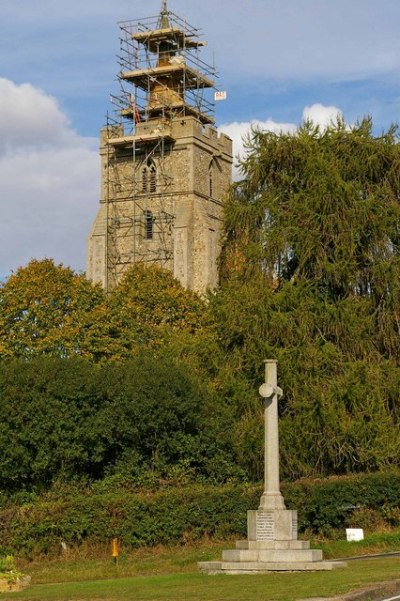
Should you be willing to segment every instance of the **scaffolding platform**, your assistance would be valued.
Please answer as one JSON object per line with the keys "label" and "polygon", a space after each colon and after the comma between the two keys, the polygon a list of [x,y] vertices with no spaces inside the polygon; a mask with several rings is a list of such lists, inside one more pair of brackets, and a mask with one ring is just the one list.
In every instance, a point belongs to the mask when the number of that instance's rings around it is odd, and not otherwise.
{"label": "scaffolding platform", "polygon": [[196,34],[185,31],[179,28],[170,27],[160,29],[141,31],[143,32],[136,32],[131,35],[132,39],[146,46],[150,52],[157,53],[160,43],[171,39],[172,37],[176,42],[179,48],[198,48],[206,45],[206,42],[201,40],[195,39]]}
{"label": "scaffolding platform", "polygon": [[152,67],[124,72],[120,72],[120,79],[128,81],[144,90],[149,89],[149,80],[154,79],[163,78],[168,78],[173,82],[179,82],[188,89],[209,88],[214,87],[214,80],[207,77],[204,74],[184,63],[170,63],[167,65]]}
{"label": "scaffolding platform", "polygon": [[126,135],[118,137],[111,137],[107,139],[107,143],[112,146],[131,146],[134,144],[138,145],[143,144],[151,144],[158,141],[162,139],[169,142],[173,142],[175,140],[171,135],[162,132],[158,133],[154,133],[145,135]]}

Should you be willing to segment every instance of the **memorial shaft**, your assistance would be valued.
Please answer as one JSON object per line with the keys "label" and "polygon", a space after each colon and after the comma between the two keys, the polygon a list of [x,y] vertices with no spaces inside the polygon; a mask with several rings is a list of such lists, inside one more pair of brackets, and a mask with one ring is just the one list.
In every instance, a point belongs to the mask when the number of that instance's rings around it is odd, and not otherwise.
{"label": "memorial shaft", "polygon": [[265,360],[265,383],[271,386],[274,391],[272,397],[264,399],[264,420],[265,424],[264,433],[264,453],[265,457],[264,470],[264,492],[261,498],[260,505],[260,509],[266,510],[271,509],[285,509],[283,497],[280,492],[279,465],[279,436],[278,413],[278,397],[277,374],[277,361],[273,360]]}

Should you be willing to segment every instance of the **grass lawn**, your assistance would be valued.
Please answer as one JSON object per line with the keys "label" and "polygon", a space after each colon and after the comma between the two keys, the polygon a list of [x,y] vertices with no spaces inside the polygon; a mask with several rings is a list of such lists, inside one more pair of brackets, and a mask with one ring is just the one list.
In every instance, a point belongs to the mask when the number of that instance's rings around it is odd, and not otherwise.
{"label": "grass lawn", "polygon": [[[164,600],[173,601],[289,601],[311,597],[332,596],[348,592],[379,582],[400,579],[400,558],[371,559],[351,561],[347,569],[340,569],[329,572],[295,573],[271,573],[263,575],[251,575],[231,576],[226,575],[210,576],[199,574],[196,562],[220,558],[222,548],[232,548],[233,540],[215,543],[205,542],[184,547],[144,549],[122,554],[117,565],[113,564],[109,556],[109,549],[84,549],[67,551],[63,558],[53,559],[40,558],[32,563],[18,561],[19,568],[32,575],[32,587],[20,593],[0,594],[0,601],[23,599],[31,601],[91,600],[158,601]],[[314,542],[312,547],[323,547],[326,558],[400,550],[399,533],[370,535],[364,542],[348,543],[344,541]]]}
{"label": "grass lawn", "polygon": [[360,560],[352,562],[348,568],[326,572],[298,573],[271,573],[263,575],[220,576],[208,576],[193,572],[170,575],[137,577],[52,584],[38,584],[20,593],[6,594],[0,595],[0,599],[23,599],[31,601],[92,600],[159,601],[250,601],[290,601],[310,597],[331,596],[348,592],[373,583],[400,578],[400,558]]}

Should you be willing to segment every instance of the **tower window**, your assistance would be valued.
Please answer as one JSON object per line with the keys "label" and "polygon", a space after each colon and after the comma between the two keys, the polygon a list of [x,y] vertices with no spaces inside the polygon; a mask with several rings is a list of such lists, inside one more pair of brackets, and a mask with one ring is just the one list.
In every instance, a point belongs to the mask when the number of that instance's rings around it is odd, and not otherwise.
{"label": "tower window", "polygon": [[219,188],[218,183],[222,173],[220,164],[217,158],[213,157],[209,163],[208,172],[208,193],[211,198],[215,198],[219,193]]}
{"label": "tower window", "polygon": [[142,192],[147,192],[148,190],[148,172],[147,167],[144,167],[142,171]]}
{"label": "tower window", "polygon": [[157,176],[156,169],[154,165],[152,165],[150,169],[150,180],[149,184],[150,192],[152,193],[156,192],[157,182]]}
{"label": "tower window", "polygon": [[151,159],[149,159],[146,166],[143,167],[141,174],[141,189],[143,193],[155,193],[157,189],[157,171],[156,167]]}
{"label": "tower window", "polygon": [[147,210],[145,211],[144,212],[144,236],[146,240],[152,240],[153,238],[154,230],[153,232],[154,219],[152,211],[148,210]]}

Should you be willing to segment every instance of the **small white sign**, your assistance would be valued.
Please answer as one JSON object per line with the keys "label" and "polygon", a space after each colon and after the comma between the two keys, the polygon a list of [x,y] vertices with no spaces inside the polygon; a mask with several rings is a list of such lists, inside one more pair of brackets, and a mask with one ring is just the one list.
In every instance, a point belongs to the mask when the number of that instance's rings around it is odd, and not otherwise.
{"label": "small white sign", "polygon": [[214,100],[217,101],[226,100],[227,98],[227,92],[225,91],[216,91],[214,94]]}
{"label": "small white sign", "polygon": [[363,529],[359,528],[348,528],[347,530],[346,528],[346,533],[347,541],[360,541],[364,539],[364,533]]}

